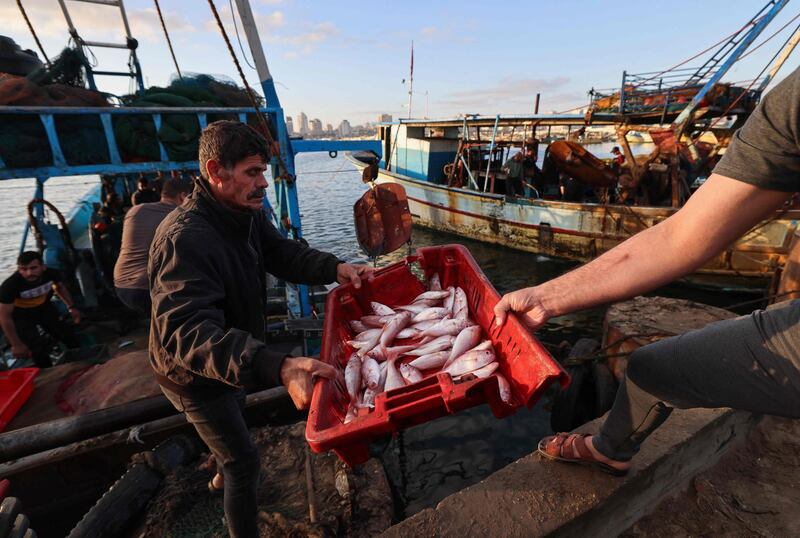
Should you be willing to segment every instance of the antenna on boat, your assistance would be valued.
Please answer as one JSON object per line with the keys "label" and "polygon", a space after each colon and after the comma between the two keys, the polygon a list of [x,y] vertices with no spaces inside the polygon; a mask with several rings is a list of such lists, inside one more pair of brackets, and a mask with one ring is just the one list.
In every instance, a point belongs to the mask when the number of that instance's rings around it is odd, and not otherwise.
{"label": "antenna on boat", "polygon": [[408,118],[411,119],[412,115],[412,107],[413,85],[413,76],[414,62],[414,58],[413,39],[411,45],[410,70],[409,85],[408,96],[409,94],[408,111]]}

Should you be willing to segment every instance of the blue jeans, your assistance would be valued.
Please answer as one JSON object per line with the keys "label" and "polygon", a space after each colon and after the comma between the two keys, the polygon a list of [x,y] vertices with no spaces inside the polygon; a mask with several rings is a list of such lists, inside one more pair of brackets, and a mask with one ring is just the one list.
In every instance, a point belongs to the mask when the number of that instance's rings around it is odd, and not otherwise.
{"label": "blue jeans", "polygon": [[231,538],[258,537],[257,518],[257,487],[259,482],[260,462],[258,451],[250,435],[242,413],[246,395],[244,389],[234,390],[208,398],[191,397],[182,396],[161,386],[162,391],[179,412],[183,412],[188,421],[192,424],[215,458],[218,470],[224,477],[224,511]]}

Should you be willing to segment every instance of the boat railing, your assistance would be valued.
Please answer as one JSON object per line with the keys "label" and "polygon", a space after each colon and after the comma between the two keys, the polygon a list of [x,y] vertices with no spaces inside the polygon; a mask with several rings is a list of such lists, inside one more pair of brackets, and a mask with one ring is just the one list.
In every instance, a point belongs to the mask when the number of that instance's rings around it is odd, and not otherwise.
{"label": "boat railing", "polygon": [[[234,108],[228,107],[64,107],[4,106],[0,109],[0,116],[5,116],[9,122],[8,115],[23,117],[39,117],[52,155],[52,165],[29,168],[15,168],[7,166],[0,157],[0,179],[28,178],[32,177],[39,178],[93,174],[118,174],[181,170],[197,168],[197,160],[179,162],[170,160],[167,150],[158,134],[165,116],[182,115],[190,115],[195,117],[201,130],[207,126],[209,116],[220,115],[236,115],[240,121],[246,122],[249,115],[255,114],[255,109],[248,107]],[[62,144],[56,126],[56,119],[60,116],[72,116],[74,115],[99,117],[108,153],[108,162],[76,165],[69,164],[62,149]],[[148,116],[154,125],[159,151],[160,160],[145,162],[126,162],[122,157],[115,134],[113,118],[124,115]],[[261,108],[263,112],[273,116],[279,109]]]}

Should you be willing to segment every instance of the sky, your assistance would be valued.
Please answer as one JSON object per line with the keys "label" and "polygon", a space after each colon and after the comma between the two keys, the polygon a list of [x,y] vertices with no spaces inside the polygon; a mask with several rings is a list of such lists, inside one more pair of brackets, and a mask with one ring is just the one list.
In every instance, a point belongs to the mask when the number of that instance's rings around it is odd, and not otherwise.
{"label": "sky", "polygon": [[[463,113],[508,114],[532,112],[536,92],[541,94],[540,112],[561,111],[587,103],[589,89],[619,87],[623,70],[632,73],[657,71],[681,62],[742,27],[765,2],[761,0],[680,0],[637,2],[593,0],[544,0],[492,3],[464,0],[372,2],[305,0],[251,0],[263,48],[285,113],[294,117],[300,112],[335,126],[344,118],[355,125],[374,120],[381,112],[407,118],[409,61],[412,40],[414,44],[414,117],[452,117]],[[239,79],[206,0],[159,0],[182,72],[218,75]],[[147,85],[166,85],[175,72],[152,0],[125,0],[131,29],[140,44],[138,53]],[[124,42],[122,21],[113,7],[67,1],[79,34],[86,40]],[[56,0],[22,0],[49,57],[56,56],[69,40],[66,23]],[[733,67],[725,80],[738,81],[753,79],[796,27],[799,18],[769,42]],[[24,48],[37,49],[14,0],[0,0],[0,34],[11,36]],[[235,34],[228,0],[215,0],[250,85],[257,86],[258,75],[244,63]],[[800,13],[800,2],[790,2],[756,41],[757,45]],[[96,50],[98,69],[119,70],[127,60],[127,51]],[[106,77],[99,79],[100,89],[118,94],[128,93],[129,85],[125,79]],[[778,81],[800,65],[800,49],[784,65]],[[698,67],[706,56],[685,64]],[[253,61],[245,42],[246,60]]]}

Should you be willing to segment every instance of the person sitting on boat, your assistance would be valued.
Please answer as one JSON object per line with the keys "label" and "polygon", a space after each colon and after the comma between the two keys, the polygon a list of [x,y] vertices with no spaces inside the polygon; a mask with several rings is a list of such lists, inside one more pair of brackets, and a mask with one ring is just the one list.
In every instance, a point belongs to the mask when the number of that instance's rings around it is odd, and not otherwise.
{"label": "person sitting on boat", "polygon": [[506,175],[506,196],[515,197],[522,195],[522,188],[524,169],[522,151],[516,153],[503,165],[502,170]]}
{"label": "person sitting on boat", "polygon": [[160,202],[137,204],[128,211],[124,218],[120,253],[116,261],[113,272],[116,294],[122,303],[142,316],[149,316],[151,304],[148,281],[147,268],[149,249],[158,226],[171,211],[180,206],[193,189],[193,184],[190,179],[177,176],[166,180],[162,188]]}
{"label": "person sitting on boat", "polygon": [[37,326],[68,348],[78,348],[79,344],[72,327],[61,320],[58,311],[51,301],[54,292],[66,306],[75,324],[80,324],[81,314],[75,306],[70,293],[63,283],[59,271],[45,266],[41,253],[34,251],[26,251],[19,255],[17,262],[17,271],[0,285],[0,325],[14,357],[19,359],[31,358],[37,367],[44,368],[52,366],[46,339],[41,338]]}
{"label": "person sitting on boat", "polygon": [[541,198],[540,192],[536,186],[539,181],[539,177],[541,172],[536,163],[537,159],[536,150],[536,145],[533,144],[525,146],[524,150],[523,165],[523,191],[526,198]]}
{"label": "person sitting on boat", "polygon": [[149,345],[150,359],[163,392],[179,411],[183,412],[216,459],[218,471],[208,485],[213,492],[224,488],[224,512],[231,536],[257,536],[257,490],[260,459],[242,414],[245,398],[244,381],[250,376],[262,387],[284,385],[298,409],[309,406],[315,376],[334,378],[338,372],[332,365],[307,357],[290,357],[267,346],[265,322],[266,272],[294,283],[319,284],[352,282],[357,289],[372,267],[344,263],[332,254],[324,253],[282,236],[269,221],[262,206],[268,184],[264,176],[271,153],[263,136],[246,124],[230,121],[216,121],[203,130],[199,143],[200,178],[187,201],[167,216],[157,230],[151,248],[148,269],[152,303],[151,330]]}
{"label": "person sitting on boat", "polygon": [[131,196],[131,205],[135,206],[146,203],[154,203],[159,201],[159,197],[155,190],[151,187],[147,178],[141,175],[137,183],[137,189]]}
{"label": "person sitting on boat", "polygon": [[[544,284],[506,294],[495,307],[496,324],[502,325],[509,311],[517,312],[532,331],[553,317],[625,299],[654,290],[699,268],[760,222],[776,213],[800,187],[800,114],[796,113],[800,96],[800,68],[771,90],[737,133],[710,177],[673,216],[639,233],[588,264]],[[643,441],[666,420],[673,409],[730,407],[755,413],[800,418],[800,302],[794,301],[749,315],[714,323],[704,328],[641,347],[631,355],[625,377],[608,416],[595,435],[559,433],[541,440],[538,452],[551,459],[593,465],[618,476],[627,472]]]}
{"label": "person sitting on boat", "polygon": [[618,146],[614,146],[611,151],[613,157],[612,158],[613,167],[617,170],[623,165],[625,161],[625,157]]}

